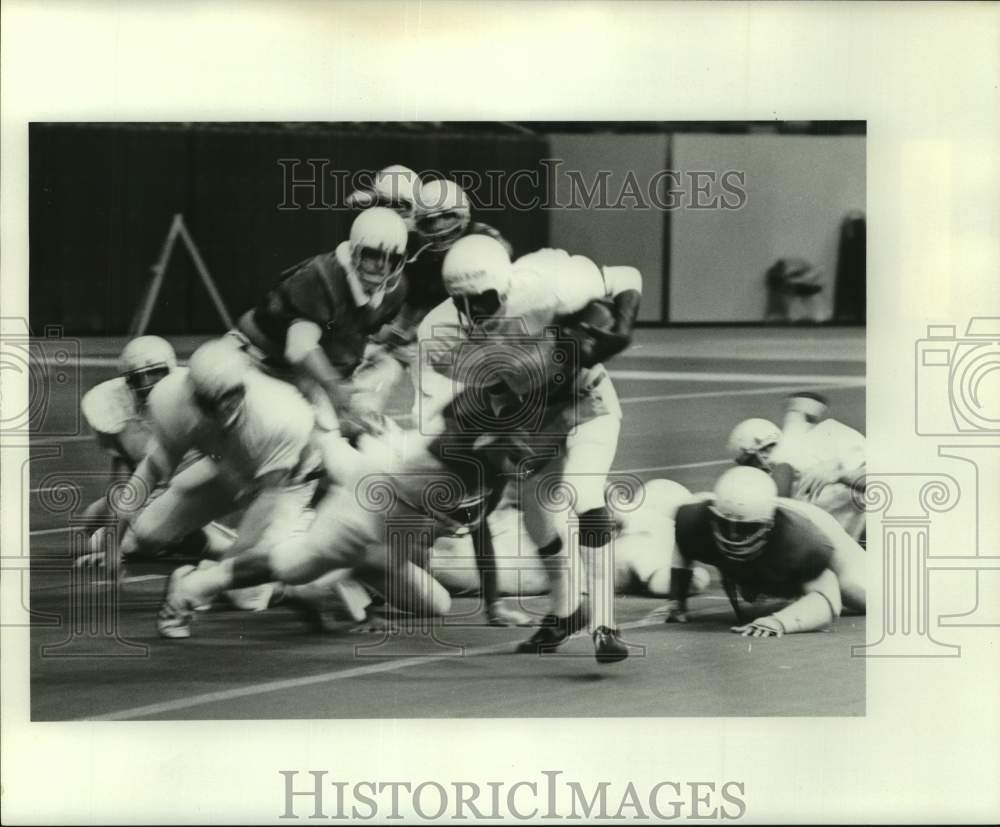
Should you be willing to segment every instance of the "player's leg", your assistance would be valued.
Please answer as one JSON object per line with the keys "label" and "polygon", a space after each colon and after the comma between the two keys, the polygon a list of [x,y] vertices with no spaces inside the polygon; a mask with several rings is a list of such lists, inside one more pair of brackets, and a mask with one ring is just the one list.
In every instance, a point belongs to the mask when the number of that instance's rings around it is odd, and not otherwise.
{"label": "player's leg", "polygon": [[614,620],[615,580],[614,546],[615,520],[605,501],[605,489],[608,473],[615,456],[620,428],[620,419],[612,414],[595,417],[579,424],[576,429],[567,439],[564,480],[575,489],[575,509],[578,521],[580,549],[585,563],[587,588],[590,599],[591,618],[589,627],[595,642],[595,652],[600,663],[611,663],[627,657],[627,648],[619,639]]}
{"label": "player's leg", "polygon": [[227,479],[213,460],[203,457],[174,476],[165,489],[149,502],[127,529],[121,543],[121,553],[125,558],[136,553],[155,551],[177,543],[186,536],[236,508],[237,487]]}
{"label": "player's leg", "polygon": [[[185,638],[190,636],[191,613],[196,607],[207,604],[224,591],[255,586],[281,579],[271,559],[272,549],[289,541],[289,537],[301,523],[303,513],[310,503],[315,483],[299,483],[282,489],[265,491],[249,505],[237,531],[238,537],[230,555],[214,566],[195,568],[188,566],[180,567],[170,576],[165,597],[158,618],[158,629],[163,637]],[[319,576],[323,570],[317,570],[314,576]]]}
{"label": "player's leg", "polygon": [[838,578],[843,609],[851,613],[864,615],[866,611],[867,558],[861,546],[856,544],[849,546],[845,543],[837,547],[831,560],[830,566]]}
{"label": "player's leg", "polygon": [[581,601],[580,576],[582,565],[576,543],[570,543],[566,529],[567,515],[564,503],[559,502],[560,494],[557,487],[552,486],[552,480],[562,480],[564,456],[554,460],[520,484],[517,498],[521,505],[526,533],[536,548],[549,582],[550,612],[541,620],[540,627],[532,637],[519,646],[518,651],[533,653],[552,651],[569,637],[587,626],[588,613]]}

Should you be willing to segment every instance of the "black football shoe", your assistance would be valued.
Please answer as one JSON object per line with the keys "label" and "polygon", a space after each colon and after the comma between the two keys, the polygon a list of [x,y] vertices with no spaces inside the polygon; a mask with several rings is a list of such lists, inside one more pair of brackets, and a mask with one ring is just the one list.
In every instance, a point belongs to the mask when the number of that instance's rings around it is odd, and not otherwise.
{"label": "black football shoe", "polygon": [[582,603],[570,616],[564,618],[551,614],[545,616],[542,620],[540,626],[530,639],[519,644],[516,650],[519,653],[528,653],[541,654],[554,652],[563,642],[573,635],[586,628],[590,615]]}
{"label": "black football shoe", "polygon": [[604,626],[600,626],[593,632],[593,638],[595,649],[595,658],[599,664],[612,664],[628,658],[628,648],[621,639],[617,630]]}

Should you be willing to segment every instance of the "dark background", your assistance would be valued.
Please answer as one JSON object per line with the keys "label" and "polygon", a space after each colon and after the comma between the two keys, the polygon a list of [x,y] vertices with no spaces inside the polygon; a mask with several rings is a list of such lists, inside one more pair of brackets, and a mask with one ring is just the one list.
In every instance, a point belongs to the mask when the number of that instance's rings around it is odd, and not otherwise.
{"label": "dark background", "polygon": [[[331,249],[346,238],[353,213],[344,209],[277,209],[285,197],[280,158],[329,159],[331,168],[372,171],[395,161],[422,171],[539,169],[539,159],[550,157],[552,138],[560,133],[676,133],[836,135],[864,134],[863,122],[712,123],[598,123],[512,122],[508,123],[164,124],[128,124],[37,123],[30,126],[30,321],[34,332],[56,323],[69,335],[124,335],[144,294],[173,215],[180,212],[232,316],[251,306],[284,268],[312,254]],[[183,246],[175,248],[149,330],[168,334],[219,332],[221,323]],[[550,243],[550,211],[490,210],[479,215],[511,240],[517,256]],[[837,309],[837,322],[863,322],[864,256],[837,278],[841,297],[853,295],[851,307]],[[644,273],[645,278],[669,279],[666,265],[662,274]],[[653,322],[668,322],[666,308]],[[665,238],[671,214],[663,213]]]}

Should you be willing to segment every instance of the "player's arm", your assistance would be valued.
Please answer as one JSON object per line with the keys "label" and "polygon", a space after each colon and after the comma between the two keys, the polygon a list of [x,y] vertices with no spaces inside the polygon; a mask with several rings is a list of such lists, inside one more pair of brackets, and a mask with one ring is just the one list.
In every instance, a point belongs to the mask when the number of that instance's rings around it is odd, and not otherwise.
{"label": "player's arm", "polygon": [[608,323],[599,325],[582,322],[579,326],[591,337],[592,343],[587,360],[594,364],[606,361],[624,350],[631,344],[634,326],[637,318],[641,301],[642,281],[641,274],[636,268],[625,266],[611,266],[602,268],[603,292],[595,299],[609,301],[612,316]]}
{"label": "player's arm", "polygon": [[779,637],[786,634],[801,633],[815,631],[830,625],[840,614],[842,606],[839,579],[832,569],[826,569],[817,578],[803,585],[803,595],[786,607],[771,615],[760,618],[746,625],[733,627],[733,631],[748,637]]}
{"label": "player's arm", "polygon": [[184,449],[171,443],[161,435],[150,438],[146,455],[139,463],[127,482],[123,496],[120,492],[114,497],[108,498],[109,508],[119,519],[119,532],[129,525],[139,513],[156,487],[170,478],[179,464],[184,454]]}
{"label": "player's arm", "polygon": [[317,323],[302,319],[296,319],[289,325],[286,336],[285,359],[320,386],[326,394],[337,411],[342,411],[347,407],[350,395],[345,381],[338,370],[334,367],[320,345],[322,330]]}

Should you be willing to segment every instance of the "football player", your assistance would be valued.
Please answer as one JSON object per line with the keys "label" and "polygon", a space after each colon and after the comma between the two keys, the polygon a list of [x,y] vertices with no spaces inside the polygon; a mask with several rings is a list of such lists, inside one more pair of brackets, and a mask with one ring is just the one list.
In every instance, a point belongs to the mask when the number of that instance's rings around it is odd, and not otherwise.
{"label": "football player", "polygon": [[814,504],[831,514],[851,537],[863,543],[866,523],[863,496],[866,478],[865,437],[857,431],[834,419],[823,419],[828,406],[823,398],[813,394],[797,394],[788,400],[783,430],[767,420],[756,418],[745,420],[734,428],[727,441],[727,451],[736,463],[765,470],[775,479],[779,495]]}
{"label": "football player", "polygon": [[146,416],[146,401],[155,384],[177,367],[176,355],[171,345],[159,336],[141,336],[130,341],[121,352],[118,364],[118,376],[94,386],[81,398],[81,411],[89,426],[94,430],[99,446],[113,457],[115,470],[127,469],[132,471],[145,455],[151,432]]}
{"label": "football player", "polygon": [[[124,558],[141,550],[161,547],[254,499],[266,490],[291,491],[291,501],[307,506],[319,475],[319,456],[310,441],[314,420],[311,407],[293,387],[253,369],[247,357],[230,338],[208,341],[193,354],[187,369],[176,369],[156,385],[148,399],[148,416],[153,435],[146,455],[136,468],[126,488],[129,498],[120,500],[118,511],[123,523],[121,553]],[[252,524],[248,534],[246,515],[240,529],[245,537],[252,537],[261,524]],[[194,453],[198,458],[179,471],[182,460]],[[158,497],[149,496],[163,483],[167,487]]]}
{"label": "football player", "polygon": [[[405,272],[408,286],[406,298],[397,316],[372,338],[372,347],[368,352],[364,368],[359,374],[367,391],[364,404],[368,409],[381,410],[391,389],[406,369],[410,368],[414,355],[413,348],[419,324],[429,311],[448,298],[442,279],[442,263],[448,251],[459,239],[473,235],[485,235],[495,239],[511,252],[511,247],[498,231],[488,224],[472,221],[469,199],[463,189],[454,182],[442,179],[424,181],[414,192],[414,232],[410,235]],[[416,391],[417,378],[411,371],[411,380]]]}
{"label": "football player", "polygon": [[382,206],[393,210],[403,219],[408,229],[412,231],[414,227],[416,195],[421,185],[419,176],[410,168],[397,164],[393,164],[378,171],[370,187],[356,190],[349,195],[346,200],[347,205],[354,208],[365,209],[374,206]]}
{"label": "football player", "polygon": [[[726,471],[718,480],[713,493],[698,496],[676,510],[676,556],[671,578],[671,596],[665,611],[667,621],[684,622],[693,564],[697,561],[717,566],[738,620],[732,630],[744,636],[765,637],[818,630],[832,624],[844,609],[863,614],[866,608],[865,585],[865,554],[830,515],[813,505],[778,496],[776,483],[768,474],[756,468],[738,467]],[[791,600],[789,605],[772,614],[744,624],[738,601],[740,596],[751,603],[762,595]]]}
{"label": "football player", "polygon": [[[337,484],[325,494],[308,529],[272,543],[257,543],[213,568],[197,570],[181,568],[171,577],[160,617],[160,633],[172,637],[189,637],[192,611],[224,590],[275,580],[295,584],[308,584],[332,571],[376,564],[386,572],[386,597],[395,607],[409,610],[420,619],[448,612],[451,600],[445,588],[417,563],[439,535],[477,526],[500,479],[529,459],[523,445],[499,435],[473,440],[458,432],[453,421],[456,402],[444,408],[428,433],[389,431],[382,435],[360,434],[357,450],[342,441],[338,444],[343,453],[334,464],[338,472]],[[399,542],[393,532],[401,525],[417,526],[416,534]],[[445,437],[458,434],[459,441]]]}
{"label": "football player", "polygon": [[332,432],[338,429],[337,415],[351,410],[351,378],[362,359],[368,337],[396,315],[401,307],[406,288],[402,273],[406,258],[407,230],[402,218],[386,207],[373,207],[362,212],[352,223],[349,240],[338,245],[334,251],[312,257],[290,268],[254,309],[245,313],[237,323],[238,333],[249,353],[257,358],[264,370],[297,384],[317,408],[318,426]]}
{"label": "football player", "polygon": [[[423,320],[419,336],[426,365],[442,374],[432,386],[421,377],[421,417],[440,406],[434,397],[448,399],[456,387],[487,395],[501,418],[525,427],[523,419],[534,420],[523,437],[535,453],[550,449],[552,458],[544,469],[522,481],[518,498],[524,510],[527,530],[545,563],[551,584],[552,611],[521,652],[551,651],[587,624],[578,588],[571,583],[570,571],[576,571],[574,544],[563,540],[566,516],[555,504],[567,488],[572,492],[572,507],[578,520],[581,551],[587,562],[588,591],[591,596],[590,628],[598,662],[611,663],[627,658],[628,651],[613,625],[613,563],[609,550],[615,523],[606,505],[604,487],[617,445],[622,410],[602,361],[628,347],[641,296],[641,275],[632,267],[599,267],[589,259],[549,248],[511,262],[506,247],[488,236],[474,235],[457,241],[443,262],[444,285],[450,297]],[[602,318],[599,326],[580,318],[591,312]],[[564,335],[553,338],[546,333],[561,326]],[[480,428],[472,416],[461,427]]]}
{"label": "football player", "polygon": [[[132,473],[148,452],[153,438],[147,403],[148,398],[155,385],[178,367],[174,348],[164,339],[152,335],[138,337],[127,343],[119,358],[118,377],[101,383],[90,389],[81,400],[81,411],[89,426],[94,430],[98,446],[112,456],[112,476],[125,471]],[[173,549],[199,554],[206,549],[216,554],[222,553],[231,542],[231,534],[223,525],[211,523],[169,545]],[[90,544],[95,553],[82,556],[78,561],[81,565],[100,561],[104,556],[96,551],[105,546],[106,525],[115,518],[106,495],[89,505],[85,512],[98,533]],[[186,461],[191,462],[197,458],[192,455]]]}

